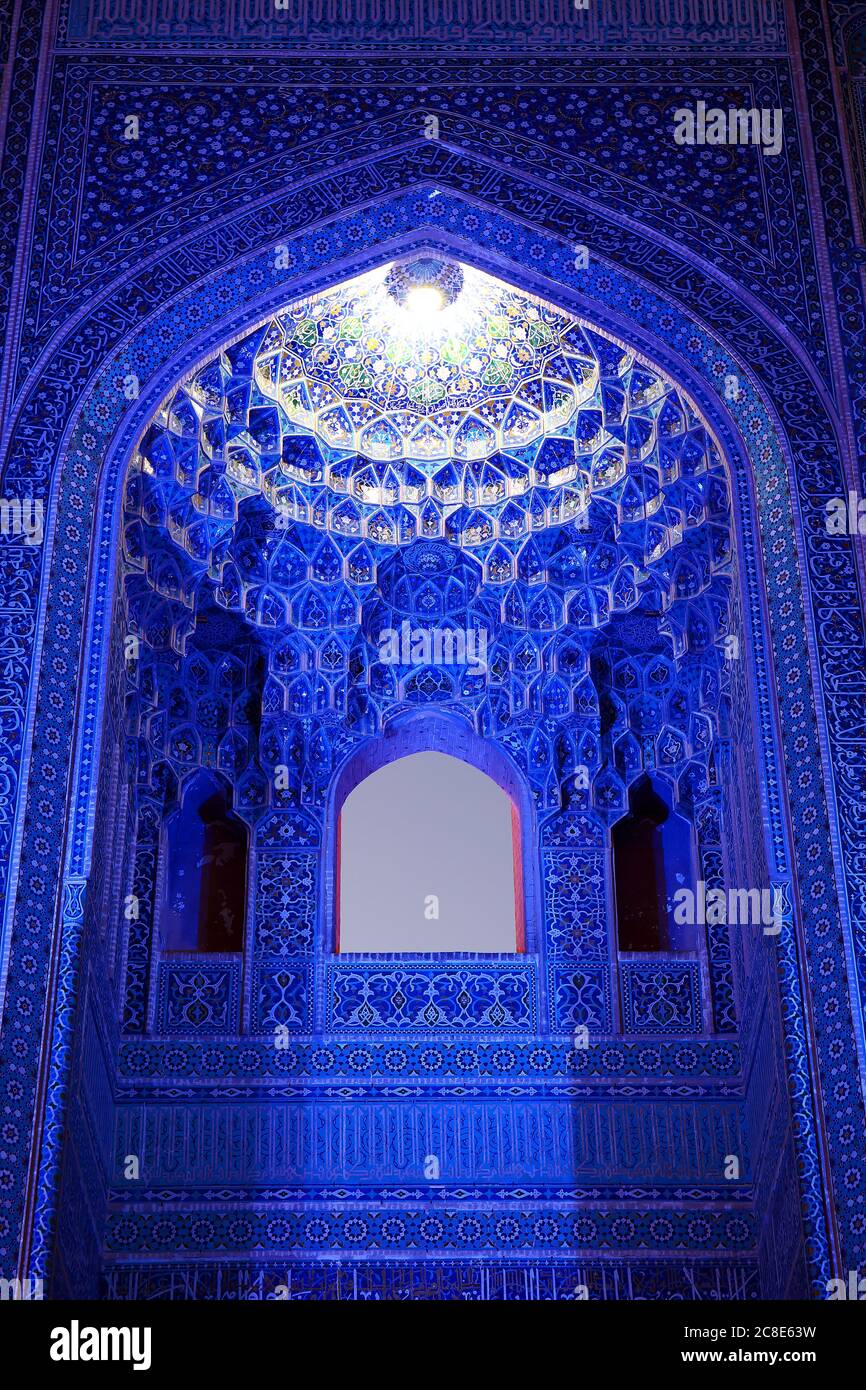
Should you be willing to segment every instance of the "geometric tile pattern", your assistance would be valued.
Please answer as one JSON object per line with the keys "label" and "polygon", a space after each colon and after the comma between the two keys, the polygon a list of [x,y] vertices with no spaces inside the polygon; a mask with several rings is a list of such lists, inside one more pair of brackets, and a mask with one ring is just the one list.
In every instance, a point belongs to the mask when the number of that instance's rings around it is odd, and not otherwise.
{"label": "geometric tile pattern", "polygon": [[620,965],[623,983],[624,1028],[627,1033],[641,1034],[694,1033],[700,1029],[700,983],[698,962],[674,961],[643,963],[624,961]]}
{"label": "geometric tile pattern", "polygon": [[219,963],[196,961],[176,964],[168,960],[161,962],[158,1011],[160,1031],[169,1034],[204,1034],[225,1035],[236,1031],[238,1026],[240,971],[237,959]]}
{"label": "geometric tile pattern", "polygon": [[474,966],[445,969],[442,965],[408,970],[392,964],[386,967],[376,966],[353,967],[336,965],[331,968],[332,988],[331,1025],[335,1031],[346,1029],[415,1028],[425,1030],[443,1027],[501,1032],[517,1029],[534,1029],[536,1022],[531,976],[525,967]]}

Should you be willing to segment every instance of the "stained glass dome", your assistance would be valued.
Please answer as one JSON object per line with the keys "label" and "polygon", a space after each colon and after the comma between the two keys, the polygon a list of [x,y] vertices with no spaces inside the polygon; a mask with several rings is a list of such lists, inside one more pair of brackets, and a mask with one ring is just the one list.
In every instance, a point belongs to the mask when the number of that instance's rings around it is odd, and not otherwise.
{"label": "stained glass dome", "polygon": [[263,394],[278,402],[290,422],[317,435],[328,448],[353,451],[372,459],[425,461],[486,458],[498,450],[520,449],[570,422],[598,384],[599,366],[578,324],[570,316],[475,269],[429,257],[385,267],[298,304],[269,324],[256,362],[256,382]]}
{"label": "stained glass dome", "polygon": [[587,517],[593,498],[605,500],[619,524],[639,528],[638,548],[645,564],[665,553],[703,515],[704,501],[696,480],[718,465],[711,439],[692,404],[658,370],[596,327],[470,266],[431,256],[388,265],[290,306],[199,370],[162,407],[142,443],[138,467],[156,486],[140,483],[145,517],[168,516],[171,534],[194,560],[219,550],[220,538],[238,522],[239,507],[254,494],[263,497],[284,525],[295,523],[388,546],[439,538],[470,547],[519,537]]}

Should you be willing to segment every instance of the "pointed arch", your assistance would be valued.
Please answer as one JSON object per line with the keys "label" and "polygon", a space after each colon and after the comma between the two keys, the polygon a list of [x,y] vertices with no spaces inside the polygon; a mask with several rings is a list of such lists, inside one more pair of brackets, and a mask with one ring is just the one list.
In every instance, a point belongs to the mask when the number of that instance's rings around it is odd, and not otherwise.
{"label": "pointed arch", "polygon": [[[569,259],[570,252],[568,247],[562,248],[552,245],[548,254],[540,259],[546,268],[545,274],[549,275],[551,283],[559,284],[567,279],[565,261]],[[136,433],[137,425],[130,414],[130,419],[121,423],[110,446],[101,457],[116,460],[123,457],[131,446],[132,436]],[[75,837],[75,854],[69,859],[68,875],[85,872],[81,865],[82,856],[85,862],[90,846],[89,836],[83,833]],[[737,420],[730,424],[722,424],[726,444],[730,446],[730,457],[741,457],[741,442],[737,432]],[[76,777],[80,779],[81,791],[77,804],[86,809],[90,775],[86,759],[82,758],[83,770],[76,770]],[[78,930],[77,918],[62,922],[64,949],[73,950]],[[90,654],[87,679],[98,670],[100,659],[99,641],[85,642],[85,648]],[[58,1013],[54,1028],[54,1034],[62,1037],[70,1030],[66,1014]],[[791,995],[794,1011],[786,1015],[786,1025],[793,1030],[798,1026],[799,1013],[796,1012],[796,992],[792,987]],[[62,1046],[52,1047],[52,1053],[57,1060],[54,1066],[55,1072],[62,1072],[64,1065],[63,1060],[68,1050]],[[106,537],[110,528],[110,521],[108,515],[110,508],[107,504],[99,510],[103,516],[103,529],[100,542],[103,546],[107,544]],[[774,843],[779,846],[778,861],[780,867],[784,869],[784,832],[777,827],[778,832]],[[743,408],[743,413],[747,408],[752,409],[752,397],[751,378],[744,370],[743,379],[748,386],[748,391],[743,393],[748,402]],[[37,1258],[42,1258],[46,1243],[46,1237],[41,1234],[42,1229],[49,1229],[47,1221],[39,1228],[40,1232],[36,1253]],[[657,331],[652,321],[652,308],[643,316],[641,322],[648,333],[652,334]],[[813,1155],[808,1142],[804,1139],[802,1143],[802,1156],[807,1167],[813,1163]],[[185,347],[181,350],[184,358],[194,353],[197,359],[202,355],[201,344],[197,344],[193,347]],[[766,686],[767,673],[763,650],[760,657],[759,680]],[[94,621],[97,640],[101,637],[102,628],[98,625],[99,613],[98,601],[94,601],[92,612],[96,614]],[[768,733],[764,750],[765,756],[772,765],[772,737]],[[215,341],[219,338],[221,330],[216,326],[215,320],[209,319],[209,331]],[[47,1155],[46,1162],[46,1171],[50,1162],[50,1151],[53,1141],[49,1131],[45,1146]],[[53,1217],[54,1207],[53,1196],[49,1193],[45,1199],[49,1211],[48,1216]],[[672,352],[664,354],[664,360],[674,363],[675,368],[679,363],[679,357]],[[777,821],[782,814],[778,811],[778,801],[770,807],[773,816]],[[615,320],[623,311],[619,305],[615,305],[610,316]],[[748,490],[748,481],[746,481],[740,491],[741,504]],[[161,360],[159,372],[154,374],[153,381],[167,370]],[[106,488],[106,495],[110,497],[113,484],[109,476]],[[71,457],[78,446],[74,436],[69,451]],[[807,1118],[800,1135],[811,1133]],[[582,298],[583,292],[575,289],[568,291],[573,300],[579,293]],[[519,274],[515,268],[515,278],[530,278],[521,270]],[[100,571],[100,585],[105,591],[104,575]],[[705,399],[709,397],[710,385],[702,391]],[[784,479],[784,467],[777,468],[777,474]],[[492,254],[498,258],[503,254],[494,247]],[[67,877],[67,885],[74,887],[74,878]],[[806,1095],[806,1087],[802,1085],[798,1094]],[[525,256],[521,256],[521,263],[529,264]],[[46,642],[46,653],[51,651],[50,644]],[[316,275],[322,275],[321,268],[317,266]],[[692,373],[692,365],[688,364],[688,373]],[[111,426],[113,431],[117,422],[112,421]],[[656,354],[658,360],[662,360],[662,354]],[[719,414],[713,404],[713,414]],[[438,227],[433,235],[439,237]],[[763,405],[759,403],[757,409],[763,410]],[[726,361],[734,362],[734,358],[726,358]],[[447,201],[443,198],[440,208]],[[143,408],[145,398],[143,392],[142,403]],[[770,774],[775,775],[771,765]],[[685,367],[682,375],[686,379]],[[775,462],[767,467],[775,467]],[[798,1065],[795,1060],[791,1066]],[[775,422],[771,414],[771,423]],[[820,1254],[815,1259],[820,1260]],[[688,325],[693,321],[687,320]],[[171,372],[172,377],[177,373]],[[676,375],[681,375],[677,370]],[[696,335],[698,330],[694,328]]]}
{"label": "pointed arch", "polygon": [[[383,736],[366,744],[345,762],[333,782],[327,810],[328,839],[325,879],[325,918],[332,950],[345,949],[340,935],[341,862],[340,820],[344,805],[358,785],[389,764],[422,752],[435,752],[463,762],[484,775],[506,794],[511,804],[511,836],[515,922],[512,952],[537,951],[540,939],[537,835],[535,829],[535,814],[527,786],[517,769],[498,745],[474,732],[463,719],[435,710],[399,715],[388,725]],[[476,948],[470,944],[461,949],[473,952]]]}

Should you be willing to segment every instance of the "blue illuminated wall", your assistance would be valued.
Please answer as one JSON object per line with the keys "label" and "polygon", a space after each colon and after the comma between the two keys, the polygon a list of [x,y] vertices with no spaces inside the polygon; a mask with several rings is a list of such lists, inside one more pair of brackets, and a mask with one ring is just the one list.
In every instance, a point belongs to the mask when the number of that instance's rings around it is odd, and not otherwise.
{"label": "blue illuminated wall", "polygon": [[[834,6],[835,55],[809,3],[791,20],[772,4],[718,33],[628,26],[615,5],[576,43],[553,25],[534,56],[521,32],[502,32],[481,65],[466,32],[405,32],[410,71],[357,29],[345,55],[317,28],[256,53],[242,25],[193,58],[147,28],[122,33],[80,11],[23,12],[13,38],[12,127],[3,170],[12,198],[24,176],[22,130],[39,153],[21,250],[11,245],[5,496],[44,496],[48,528],[41,548],[3,539],[5,801],[3,1259],[50,1277],[55,1295],[256,1296],[288,1283],[296,1296],[569,1297],[584,1283],[593,1297],[800,1296],[862,1260],[859,955],[863,634],[855,538],[825,535],[824,503],[855,485],[853,440],[862,425],[862,307],[850,213],[829,71],[853,40]],[[293,519],[279,541],[295,553],[279,584],[244,573],[244,542],[271,562],[266,516],[252,493],[231,519],[237,581],[218,596],[179,561],[150,577],[125,541],[140,447],[161,404],[219,353],[304,296],[421,249],[477,267],[580,317],[641,356],[693,402],[726,498],[717,506],[731,543],[699,597],[667,567],[670,631],[606,577],[581,576],[587,615],[555,610],[586,540],[547,516],[538,536],[414,535],[398,545]],[[333,800],[339,772],[360,749],[375,767],[392,737],[411,747],[423,722],[431,745],[482,765],[487,744],[522,811],[528,950],[512,960],[348,960],[332,953]],[[674,783],[706,884],[777,884],[786,907],[779,937],[708,929],[694,954],[630,961],[616,951],[607,837],[645,767]],[[174,958],[161,949],[158,907],[164,831],[187,777],[202,765],[220,774],[251,837],[245,950]],[[377,673],[369,655],[382,604],[402,617],[418,571],[440,577],[456,551],[461,558],[459,617],[469,624],[476,604],[496,634],[490,683],[474,689],[446,670]],[[781,104],[791,116],[779,161],[750,150],[683,152],[651,133],[683,99],[705,89]],[[167,540],[140,552],[169,557],[181,525],[154,518]],[[133,152],[119,134],[132,108],[145,135]],[[793,56],[803,64],[810,117],[793,93]],[[144,655],[129,663],[121,638],[137,633]],[[292,769],[281,800],[273,789],[276,764]],[[216,110],[227,132],[202,148]],[[267,587],[288,605],[272,623]],[[831,257],[814,215],[827,210]],[[680,49],[675,83],[662,55]],[[612,599],[599,624],[596,592]]]}
{"label": "blue illuminated wall", "polygon": [[[762,784],[733,764],[731,725],[746,765],[757,766],[748,691],[739,675],[754,642],[741,614],[728,467],[693,402],[601,332],[585,328],[570,340],[596,373],[597,387],[559,435],[545,432],[534,445],[457,471],[477,505],[435,509],[409,489],[412,506],[364,499],[369,462],[352,453],[335,470],[346,495],[325,484],[325,459],[309,467],[312,438],[259,398],[255,363],[277,332],[259,330],[167,399],[125,479],[111,680],[126,738],[107,730],[103,758],[138,810],[126,872],[136,916],[127,922],[127,896],[95,872],[86,899],[115,948],[94,970],[112,978],[121,1030],[114,1151],[106,1166],[105,1290],[120,1297],[138,1287],[137,1255],[150,1256],[150,1281],[187,1279],[189,1251],[206,1252],[274,1288],[290,1276],[303,1291],[311,1249],[397,1288],[445,1292],[467,1260],[507,1282],[531,1270],[573,1297],[579,1284],[598,1294],[624,1255],[632,1296],[698,1288],[732,1297],[801,1290],[806,1277],[786,1098],[778,1081],[779,1000],[769,970],[777,946],[754,927],[712,926],[654,956],[617,950],[610,834],[648,768],[696,846],[688,884],[770,883],[760,823],[738,844],[736,824],[761,807]],[[335,816],[347,788],[384,761],[422,747],[449,751],[492,773],[521,809],[527,951],[506,957],[352,957],[334,953]],[[246,944],[229,955],[176,950],[173,862],[192,872],[191,835],[174,830],[201,778],[200,767],[214,768],[251,831]],[[406,621],[427,630],[484,628],[488,669],[380,661],[377,636]],[[206,1077],[245,1036],[263,1097],[231,1100]],[[186,1098],[135,1075],[145,1057],[150,1070],[204,1064],[205,1074]],[[435,466],[428,497],[453,484],[453,464]],[[512,474],[532,486],[513,503],[496,481]],[[76,1183],[77,1146],[67,1143],[64,1185]],[[765,1221],[774,1202],[781,1212],[769,1254]],[[67,1247],[86,1281],[75,1223]],[[643,1102],[632,1100],[634,1066],[648,1084]],[[104,851],[123,859],[109,817]],[[665,1258],[686,1251],[674,1278]],[[762,1045],[775,1060],[753,1067]]]}

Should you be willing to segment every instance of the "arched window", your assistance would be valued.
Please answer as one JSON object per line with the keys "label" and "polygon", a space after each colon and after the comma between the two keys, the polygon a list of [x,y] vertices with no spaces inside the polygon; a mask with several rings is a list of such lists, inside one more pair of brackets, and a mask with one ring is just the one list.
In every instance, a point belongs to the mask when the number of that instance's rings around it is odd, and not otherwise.
{"label": "arched window", "polygon": [[245,824],[231,812],[231,793],[219,780],[204,772],[195,775],[185,787],[181,807],[168,819],[165,835],[166,864],[161,922],[163,946],[166,951],[237,952],[243,949],[248,847],[248,833]]}
{"label": "arched window", "polygon": [[459,759],[438,751],[421,751],[387,762],[355,785],[343,802],[338,830],[337,891],[337,949],[343,952],[385,953],[470,952],[489,953],[522,951],[522,888],[517,811],[509,795],[486,774]]}
{"label": "arched window", "polygon": [[664,786],[645,775],[632,786],[629,796],[629,813],[614,826],[612,835],[618,940],[620,952],[659,952],[694,949],[695,925],[679,925],[674,920],[675,894],[681,888],[694,888],[693,873],[692,831],[688,822],[672,810]]}

